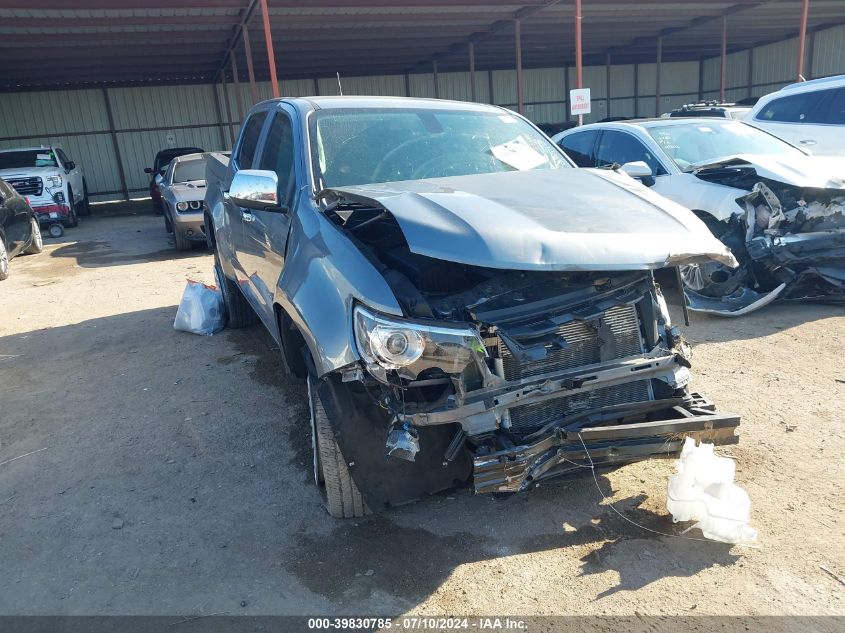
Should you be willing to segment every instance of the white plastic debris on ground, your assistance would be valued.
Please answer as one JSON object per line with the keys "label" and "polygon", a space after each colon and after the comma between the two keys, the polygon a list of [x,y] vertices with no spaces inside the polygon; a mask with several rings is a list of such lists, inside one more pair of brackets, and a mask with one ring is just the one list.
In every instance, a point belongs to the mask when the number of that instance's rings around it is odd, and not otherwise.
{"label": "white plastic debris on ground", "polygon": [[680,457],[676,464],[677,473],[669,478],[667,507],[675,522],[694,520],[706,538],[727,543],[750,543],[757,539],[757,530],[749,526],[750,500],[746,491],[734,483],[735,464],[732,459],[715,455],[713,444],[702,443],[697,447],[694,439],[688,437],[685,441]]}
{"label": "white plastic debris on ground", "polygon": [[188,280],[174,322],[174,329],[202,335],[211,335],[223,329],[225,325],[224,306],[221,291],[214,286],[206,285],[196,281]]}

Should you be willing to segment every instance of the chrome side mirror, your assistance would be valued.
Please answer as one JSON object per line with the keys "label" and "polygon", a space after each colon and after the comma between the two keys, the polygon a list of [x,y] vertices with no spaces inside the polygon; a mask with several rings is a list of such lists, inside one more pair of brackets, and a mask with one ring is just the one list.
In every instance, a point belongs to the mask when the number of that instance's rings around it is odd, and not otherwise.
{"label": "chrome side mirror", "polygon": [[622,165],[621,170],[629,176],[633,178],[643,178],[653,176],[652,169],[643,161],[635,161],[633,162],[629,162]]}
{"label": "chrome side mirror", "polygon": [[279,187],[277,173],[267,170],[240,170],[235,175],[230,185],[229,194],[230,199],[237,205],[244,208],[256,210],[285,210],[279,201],[278,194]]}

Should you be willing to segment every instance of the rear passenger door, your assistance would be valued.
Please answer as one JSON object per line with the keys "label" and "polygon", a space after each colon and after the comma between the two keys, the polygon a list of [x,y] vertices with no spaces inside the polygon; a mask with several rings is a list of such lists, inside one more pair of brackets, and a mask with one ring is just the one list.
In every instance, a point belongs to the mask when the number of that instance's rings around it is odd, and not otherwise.
{"label": "rear passenger door", "polygon": [[84,191],[83,176],[81,167],[69,158],[62,149],[56,147],[56,154],[60,160],[70,187],[73,191],[74,201],[81,202],[84,197]]}
{"label": "rear passenger door", "polygon": [[828,95],[819,105],[819,113],[818,118],[820,122],[819,127],[820,132],[816,137],[816,147],[808,147],[809,151],[821,154],[831,154],[842,155],[845,151],[845,87],[826,91]]}
{"label": "rear passenger door", "polygon": [[579,167],[596,167],[594,152],[596,141],[599,135],[598,130],[584,130],[586,131],[569,134],[559,140],[558,144],[575,164]]}
{"label": "rear passenger door", "polygon": [[786,94],[770,100],[755,113],[750,123],[763,129],[779,137],[796,146],[814,153],[829,145],[825,137],[828,132],[825,122],[825,106],[834,90],[819,90],[795,94]]}
{"label": "rear passenger door", "polygon": [[288,235],[290,228],[292,211],[296,203],[297,181],[294,112],[281,104],[273,114],[260,151],[260,155],[252,168],[276,173],[279,185],[278,199],[283,208],[279,210],[250,210],[250,220],[244,222],[243,265],[250,274],[250,282],[259,303],[259,314],[266,317],[268,328],[273,326],[273,302],[276,286],[284,265]]}

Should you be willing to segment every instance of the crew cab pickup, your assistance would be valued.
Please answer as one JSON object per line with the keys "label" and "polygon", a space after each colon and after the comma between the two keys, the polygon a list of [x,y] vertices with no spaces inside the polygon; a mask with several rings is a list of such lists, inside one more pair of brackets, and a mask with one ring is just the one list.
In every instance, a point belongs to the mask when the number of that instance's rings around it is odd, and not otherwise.
{"label": "crew cab pickup", "polygon": [[677,453],[686,436],[722,443],[736,442],[737,415],[717,413],[711,403],[690,389],[688,347],[671,318],[652,270],[712,260],[736,265],[727,248],[688,210],[653,193],[620,171],[577,170],[556,145],[524,118],[500,107],[447,101],[378,97],[318,97],[266,101],[251,109],[231,157],[211,153],[208,158],[205,224],[231,328],[261,320],[279,344],[286,370],[306,380],[313,442],[314,478],[333,517],[352,517],[465,483],[479,493],[526,491],[545,479],[588,466],[602,467]]}
{"label": "crew cab pickup", "polygon": [[82,169],[74,161],[70,160],[61,148],[52,146],[0,150],[0,177],[13,187],[20,195],[27,198],[41,224],[60,222],[67,227],[75,227],[78,222],[78,217],[89,213],[87,191]]}

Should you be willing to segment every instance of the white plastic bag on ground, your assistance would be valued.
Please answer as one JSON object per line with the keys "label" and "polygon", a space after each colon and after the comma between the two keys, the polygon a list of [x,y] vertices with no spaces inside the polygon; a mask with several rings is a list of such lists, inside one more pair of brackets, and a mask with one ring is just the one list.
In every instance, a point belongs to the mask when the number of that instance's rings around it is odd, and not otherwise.
{"label": "white plastic bag on ground", "polygon": [[732,459],[715,455],[713,444],[702,443],[697,447],[694,439],[688,437],[685,441],[680,457],[676,464],[677,473],[669,478],[667,507],[675,522],[697,520],[696,525],[706,538],[727,543],[749,543],[756,540],[758,531],[748,525],[750,513],[750,500],[745,490],[734,483],[735,464]]}
{"label": "white plastic bag on ground", "polygon": [[174,329],[209,336],[223,329],[225,324],[223,299],[220,290],[214,286],[209,286],[193,280],[188,280],[174,320]]}

